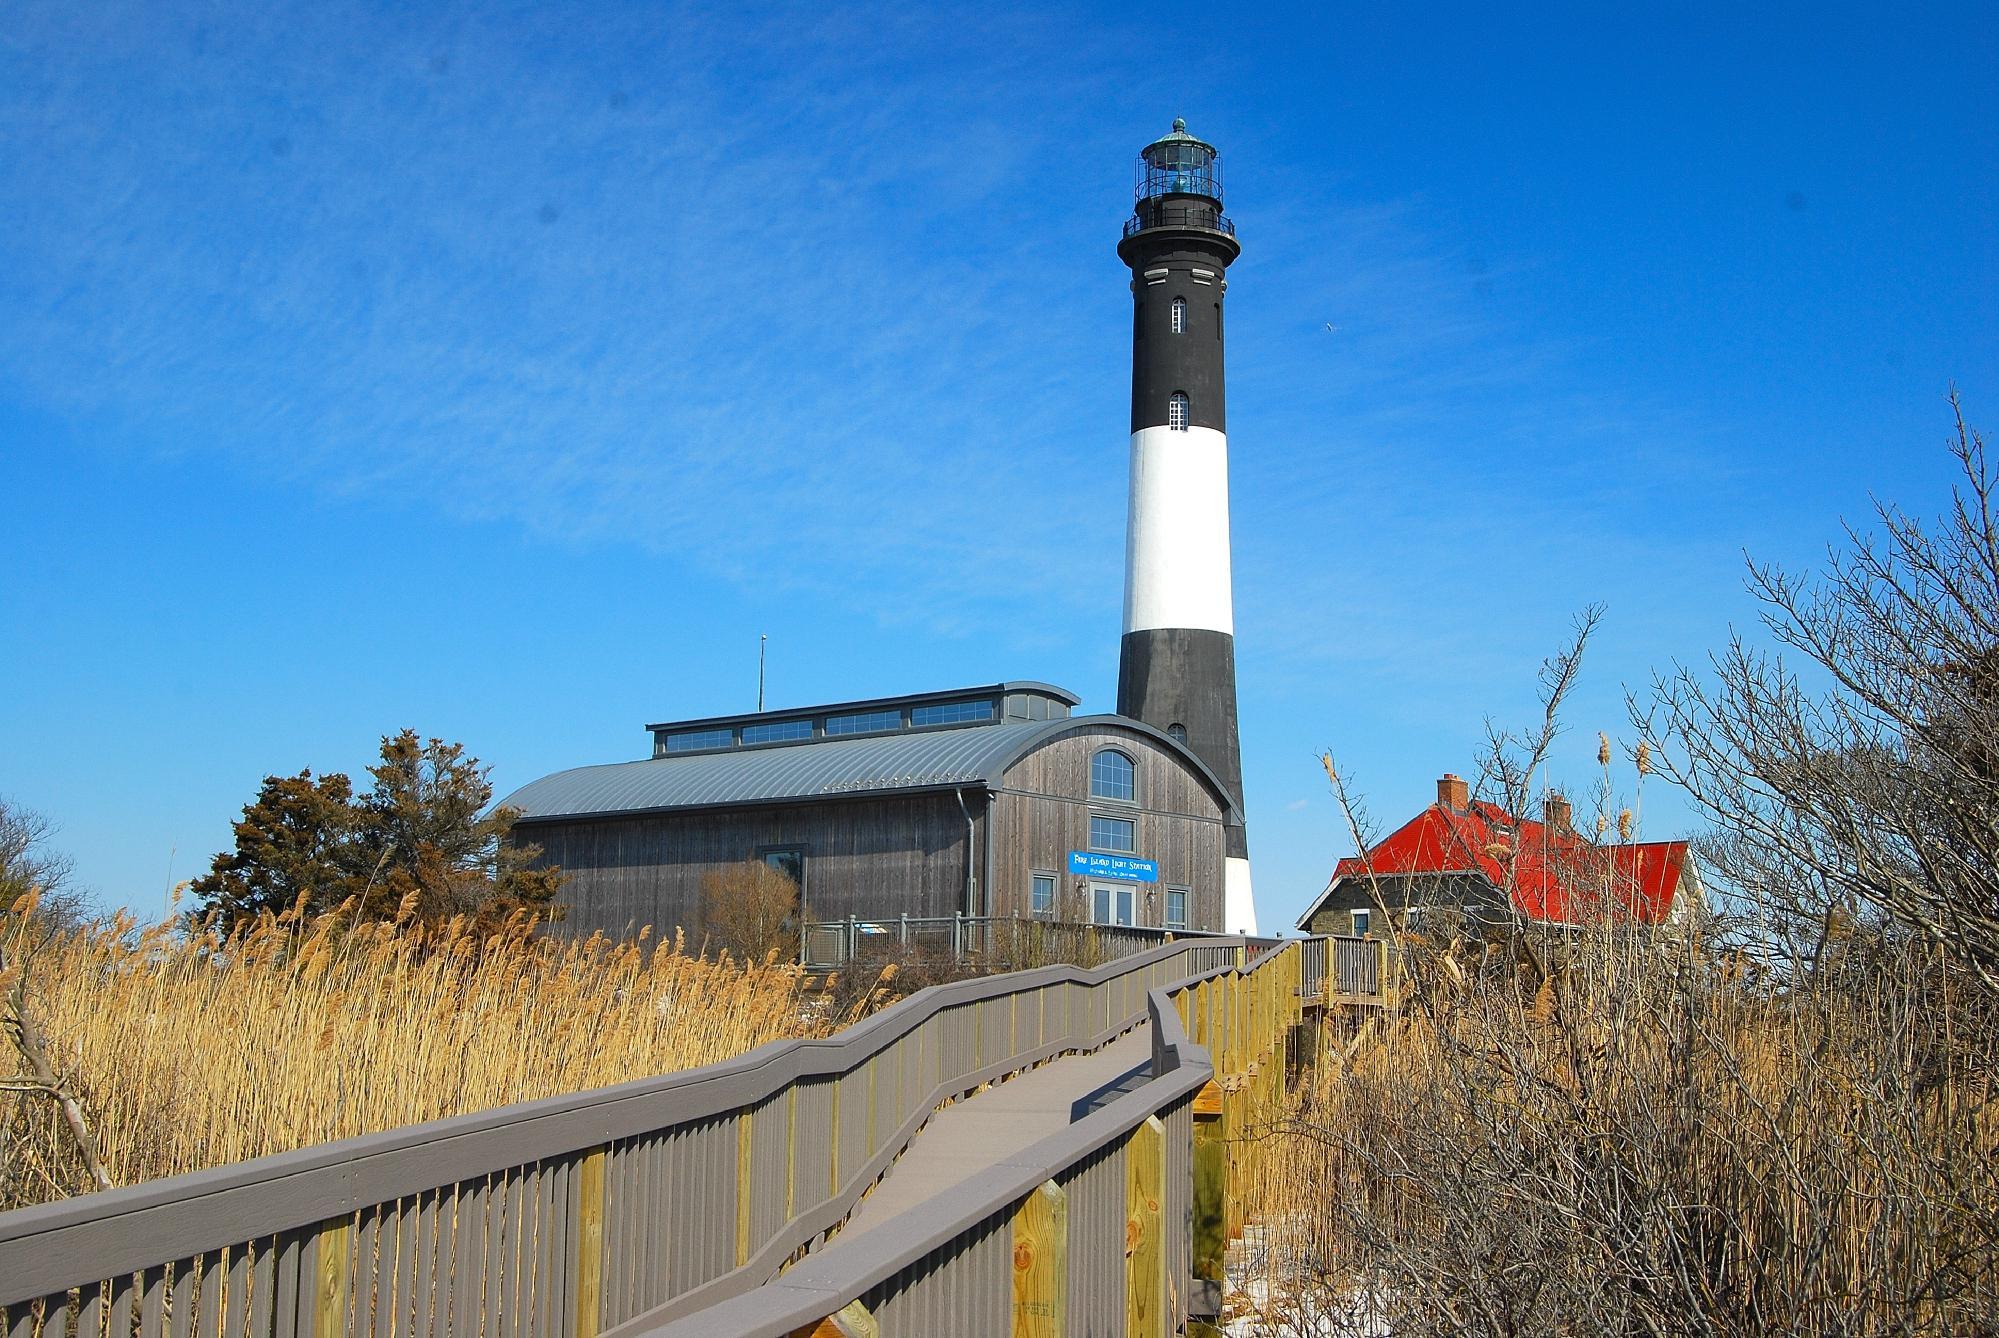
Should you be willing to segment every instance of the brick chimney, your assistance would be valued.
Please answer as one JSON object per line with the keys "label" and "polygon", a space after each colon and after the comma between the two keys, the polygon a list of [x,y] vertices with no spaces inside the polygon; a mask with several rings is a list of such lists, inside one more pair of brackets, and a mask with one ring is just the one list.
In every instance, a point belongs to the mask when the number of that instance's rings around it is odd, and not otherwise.
{"label": "brick chimney", "polygon": [[1550,829],[1565,833],[1572,830],[1572,806],[1569,800],[1557,791],[1547,795],[1544,801],[1544,822]]}
{"label": "brick chimney", "polygon": [[1438,804],[1454,811],[1463,812],[1467,810],[1469,805],[1469,793],[1467,781],[1454,774],[1446,773],[1437,781],[1437,800]]}

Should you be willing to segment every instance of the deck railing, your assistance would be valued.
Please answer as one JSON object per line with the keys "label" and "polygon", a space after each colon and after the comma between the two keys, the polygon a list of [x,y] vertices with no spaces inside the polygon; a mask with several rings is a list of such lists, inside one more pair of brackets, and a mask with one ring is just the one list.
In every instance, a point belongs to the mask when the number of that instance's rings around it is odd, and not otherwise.
{"label": "deck railing", "polygon": [[[785,1279],[811,1277],[811,1257],[940,1103],[1058,1054],[1095,1048],[1145,1019],[1157,987],[1236,967],[1242,939],[1178,941],[1092,969],[1060,965],[932,987],[826,1040],[774,1043],[735,1060],[668,1076],[390,1131],[0,1215],[0,1331],[13,1338],[41,1335],[346,1335],[598,1334],[642,1316],[654,1326],[752,1290],[801,1257]],[[1118,1118],[1089,1125],[1101,1148],[1130,1136]],[[1171,1102],[1154,1082],[1156,1110],[1177,1119]]]}
{"label": "deck railing", "polygon": [[1148,988],[1145,1004],[1154,1039],[1150,1080],[1056,1133],[865,1233],[835,1240],[764,1286],[692,1313],[648,1315],[614,1331],[614,1338],[779,1338],[808,1331],[906,1338],[944,1334],[994,1338],[1026,1332],[1145,1336],[1175,1333],[1191,1309],[1215,1310],[1224,1241],[1241,1230],[1241,1195],[1225,1191],[1231,1176],[1255,1174],[1253,1133],[1282,1095],[1286,1036],[1327,965],[1324,941],[1303,939],[1243,962],[1232,959]]}
{"label": "deck railing", "polygon": [[1232,937],[1204,931],[1071,922],[1006,916],[981,917],[956,914],[942,917],[847,918],[843,920],[808,922],[801,927],[801,964],[812,970],[840,969],[852,963],[912,950],[932,952],[958,959],[979,958],[1003,965],[1030,965],[1062,960],[1091,965],[1146,951],[1166,943],[1187,939]]}

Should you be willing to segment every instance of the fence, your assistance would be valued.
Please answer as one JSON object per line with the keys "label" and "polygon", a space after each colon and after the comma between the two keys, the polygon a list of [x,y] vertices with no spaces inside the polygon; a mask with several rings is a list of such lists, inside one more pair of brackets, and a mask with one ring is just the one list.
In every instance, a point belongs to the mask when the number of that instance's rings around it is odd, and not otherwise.
{"label": "fence", "polygon": [[910,917],[870,920],[850,916],[845,920],[805,923],[801,930],[801,964],[812,970],[840,969],[856,961],[912,950],[946,954],[955,959],[984,958],[1004,967],[1030,966],[1060,961],[1091,965],[1141,952],[1181,939],[1225,937],[1201,931],[1074,923],[1007,917],[977,917],[958,914],[946,917]]}
{"label": "fence", "polygon": [[[1161,986],[1267,970],[1270,962],[1326,958],[1322,944],[1237,965],[1242,939],[1180,940],[1094,969],[1061,965],[930,988],[828,1040],[776,1043],[738,1059],[681,1074],[494,1110],[0,1215],[0,1322],[8,1338],[48,1335],[351,1335],[598,1334],[640,1318],[654,1328],[744,1296],[795,1261],[781,1281],[794,1291],[824,1266],[815,1252],[941,1102],[1053,1056],[1103,1044],[1150,1015],[1168,1041],[1143,1104],[1126,1098],[1073,1127],[1095,1141],[1063,1166],[1083,1203],[1114,1198],[1110,1184],[1136,1164],[1125,1153],[1136,1127],[1157,1118],[1162,1174],[1178,1185],[1186,1103],[1205,1078],[1205,1057],[1185,1044],[1178,1017],[1160,1018]],[[1207,1024],[1241,1048],[1250,1016]]]}

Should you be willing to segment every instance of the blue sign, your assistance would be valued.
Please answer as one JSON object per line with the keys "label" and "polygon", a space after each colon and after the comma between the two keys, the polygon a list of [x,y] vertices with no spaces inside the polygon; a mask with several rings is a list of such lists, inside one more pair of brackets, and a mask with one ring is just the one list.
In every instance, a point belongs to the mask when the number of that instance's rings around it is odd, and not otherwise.
{"label": "blue sign", "polygon": [[1157,882],[1158,864],[1154,861],[1128,856],[1078,851],[1069,851],[1069,869],[1072,873],[1090,876],[1142,882]]}

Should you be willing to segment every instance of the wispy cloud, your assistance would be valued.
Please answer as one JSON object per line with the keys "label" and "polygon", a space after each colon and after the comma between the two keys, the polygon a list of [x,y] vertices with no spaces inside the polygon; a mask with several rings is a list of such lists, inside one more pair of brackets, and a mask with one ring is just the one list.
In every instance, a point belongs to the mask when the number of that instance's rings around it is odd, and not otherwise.
{"label": "wispy cloud", "polygon": [[[1075,550],[1061,536],[1117,494],[1116,469],[1102,469],[1091,496],[1053,488],[1030,509],[1015,504],[1018,487],[1075,469],[1080,446],[1117,462],[1122,423],[1113,398],[1102,432],[1073,413],[1084,331],[1047,308],[1075,295],[1018,215],[1030,154],[1057,161],[1062,118],[1001,124],[987,90],[1031,57],[1042,83],[1080,82],[1098,53],[1085,41],[1055,60],[982,32],[949,42],[801,7],[747,28],[698,9],[584,22],[555,38],[544,19],[459,17],[406,28],[377,13],[307,8],[224,26],[144,8],[43,13],[6,50],[0,147],[20,217],[9,231],[0,354],[22,391],[62,410],[131,423],[155,448],[228,453],[259,470],[334,490],[390,495],[466,517],[510,520],[557,541],[639,543],[743,580],[847,592],[890,574],[905,606],[948,621],[978,613],[979,592],[1025,588],[971,579],[998,558],[1040,591],[1074,588]],[[918,44],[935,66],[901,85],[894,70]],[[963,247],[925,244],[955,228]]]}
{"label": "wispy cloud", "polygon": [[[1121,270],[1108,255],[1135,135],[1118,93],[1151,72],[1149,49],[1112,30],[1008,17],[976,25],[795,6],[750,16],[704,8],[397,15],[354,6],[246,9],[221,19],[140,6],[51,9],[20,17],[0,58],[0,151],[16,221],[0,243],[0,363],[23,396],[118,427],[145,449],[220,454],[288,483],[518,526],[553,544],[634,544],[728,581],[839,601],[943,631],[1115,619],[1122,546],[1125,323]],[[1240,617],[1266,670],[1309,674],[1330,661],[1464,662],[1492,644],[1453,615],[1565,565],[1615,523],[1624,493],[1600,458],[1636,448],[1658,411],[1568,384],[1564,348],[1520,333],[1517,310],[1491,299],[1515,275],[1420,227],[1421,203],[1345,199],[1272,163],[1253,228],[1255,317],[1231,326]],[[1031,109],[992,91],[1033,88]]]}

